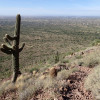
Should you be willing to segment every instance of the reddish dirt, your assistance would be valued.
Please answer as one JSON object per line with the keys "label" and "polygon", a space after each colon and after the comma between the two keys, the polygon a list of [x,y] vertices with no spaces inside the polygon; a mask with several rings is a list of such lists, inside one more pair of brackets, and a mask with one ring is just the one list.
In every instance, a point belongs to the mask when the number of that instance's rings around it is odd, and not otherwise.
{"label": "reddish dirt", "polygon": [[[47,98],[50,98],[50,91],[55,91],[55,93],[57,92],[61,95],[56,96],[58,97],[54,99],[55,98],[49,99],[52,100],[94,100],[94,98],[91,92],[92,91],[86,91],[84,87],[84,82],[85,78],[89,75],[92,69],[93,68],[81,67],[83,66],[78,66],[79,71],[72,73],[66,80],[62,80],[66,83],[64,86],[65,87],[59,87],[59,88],[54,90],[54,89],[52,90],[48,89],[48,91],[43,90],[37,91],[37,93],[29,100],[47,100]],[[0,100],[16,100],[16,99],[18,96],[16,88],[15,90],[6,92],[0,97]]]}
{"label": "reddish dirt", "polygon": [[17,96],[18,98],[17,89],[12,89],[14,90],[9,90],[4,92],[2,95],[1,97],[0,95],[0,100],[16,100]]}
{"label": "reddish dirt", "polygon": [[62,95],[63,99],[64,100],[94,100],[94,98],[91,92],[92,91],[86,91],[84,88],[84,81],[85,79],[91,71],[91,69],[86,67],[83,67],[79,66],[78,69],[79,67],[79,71],[74,73],[70,76],[68,77],[67,82],[68,83],[65,88],[62,89],[62,91],[60,91]]}
{"label": "reddish dirt", "polygon": [[[85,79],[91,71],[93,69],[89,68],[80,66],[78,66],[79,70],[78,72],[73,73],[65,80],[64,80],[66,83],[67,84],[63,87],[59,87],[58,91],[56,91],[60,93],[60,95],[55,99],[49,99],[52,100],[94,100],[94,98],[91,92],[92,91],[86,91],[84,88],[84,81]],[[37,93],[37,95],[30,100],[45,100],[50,97],[50,92],[48,91],[44,92],[46,91],[41,91],[41,93]]]}

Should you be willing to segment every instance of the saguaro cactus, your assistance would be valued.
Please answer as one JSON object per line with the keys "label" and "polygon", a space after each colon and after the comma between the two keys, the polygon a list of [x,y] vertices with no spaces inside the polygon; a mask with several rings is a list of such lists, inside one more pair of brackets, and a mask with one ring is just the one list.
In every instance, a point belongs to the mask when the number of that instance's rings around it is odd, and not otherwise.
{"label": "saguaro cactus", "polygon": [[18,14],[16,17],[16,22],[14,36],[12,37],[7,34],[6,34],[4,38],[3,38],[6,44],[2,44],[1,47],[1,51],[7,54],[11,54],[12,56],[12,61],[13,71],[13,75],[12,82],[15,83],[17,78],[20,73],[21,75],[21,72],[19,70],[19,54],[23,49],[25,45],[25,44],[24,42],[21,48],[19,48],[20,33],[20,28],[21,16]]}
{"label": "saguaro cactus", "polygon": [[58,50],[55,57],[55,63],[59,62],[59,55]]}

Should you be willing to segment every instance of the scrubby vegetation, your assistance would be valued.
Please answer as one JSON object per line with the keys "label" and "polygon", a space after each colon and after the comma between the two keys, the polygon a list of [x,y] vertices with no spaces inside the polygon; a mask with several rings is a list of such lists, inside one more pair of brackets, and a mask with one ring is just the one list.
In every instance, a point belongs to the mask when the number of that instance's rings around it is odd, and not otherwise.
{"label": "scrubby vegetation", "polygon": [[[49,72],[48,75],[44,76],[42,72],[41,74],[40,72],[34,76],[34,73],[33,75],[28,73],[22,75],[18,78],[16,83],[15,85],[10,82],[12,81],[8,81],[0,85],[2,86],[0,88],[1,94],[5,91],[9,91],[9,92],[17,89],[18,93],[18,97],[16,97],[20,99],[18,100],[28,100],[33,97],[34,98],[35,98],[35,94],[42,90],[42,91],[45,90],[45,92],[49,93],[49,95],[50,95],[48,99],[52,99],[58,95],[59,97],[60,95],[59,91],[58,91],[60,87],[64,86],[65,83],[63,83],[63,79],[64,80],[70,76],[71,74],[72,73],[78,70],[75,68],[68,70],[63,70],[59,72],[58,73],[57,77],[54,78],[50,77]],[[55,95],[53,94],[51,93],[55,93]]]}
{"label": "scrubby vegetation", "polygon": [[[18,78],[15,84],[12,84],[10,80],[11,80],[11,73],[12,69],[11,64],[11,60],[10,56],[7,56],[0,51],[0,99],[4,100],[7,99],[11,99],[28,100],[37,98],[38,99],[43,100],[41,99],[48,100],[56,99],[63,100],[68,100],[72,99],[77,100],[75,99],[80,100],[80,98],[83,98],[83,100],[94,100],[94,96],[96,99],[100,99],[99,95],[100,95],[99,81],[100,65],[100,45],[99,47],[100,37],[100,18],[88,17],[44,17],[40,18],[40,17],[36,18],[34,17],[29,18],[24,17],[22,18],[21,33],[21,43],[25,42],[26,43],[26,47],[25,48],[20,56],[20,66],[22,74]],[[2,38],[6,33],[12,36],[14,27],[15,19],[6,17],[4,19],[0,18],[0,45],[3,41],[2,42]]]}
{"label": "scrubby vegetation", "polygon": [[97,100],[99,100],[100,98],[100,65],[96,66],[98,67],[95,67],[91,73],[87,78],[85,82],[85,88],[88,90],[92,91],[92,92]]}
{"label": "scrubby vegetation", "polygon": [[[92,47],[82,51],[74,53],[74,55],[69,55],[65,57],[62,61],[56,64],[52,67],[49,65],[44,67],[40,67],[38,70],[38,67],[35,68],[28,73],[24,73],[20,76],[18,78],[15,84],[16,85],[12,84],[10,80],[2,82],[0,85],[1,85],[0,90],[0,94],[7,95],[9,94],[8,98],[13,98],[21,100],[29,100],[33,98],[36,99],[34,98],[43,99],[41,98],[48,99],[56,99],[58,98],[62,100],[69,98],[69,100],[72,98],[80,100],[80,98],[86,99],[87,98],[94,100],[94,96],[95,98],[95,100],[98,100],[100,94],[99,91],[99,76],[100,70],[99,65],[100,65],[99,61],[100,57],[99,53],[97,56],[97,52],[98,54],[100,50],[100,47],[98,46],[96,47]],[[82,94],[80,95],[76,93],[77,89],[80,94],[81,92],[85,94],[84,95]],[[90,61],[93,57],[95,58],[94,60]],[[71,98],[69,93],[70,93],[73,95]],[[6,97],[0,96],[1,98],[2,99]],[[93,95],[92,97],[92,95],[90,91],[92,91]],[[68,59],[70,61],[65,61]],[[84,83],[84,84],[82,83],[83,81]],[[99,63],[94,63],[97,62]],[[92,66],[91,68],[90,65]],[[12,94],[14,95],[9,95]],[[29,68],[31,68],[30,66]],[[52,76],[54,77],[51,77]],[[73,91],[75,92],[72,92]],[[64,95],[66,96],[63,96]],[[42,96],[44,97],[41,97]]]}
{"label": "scrubby vegetation", "polygon": [[[26,46],[20,57],[20,67],[22,72],[30,71],[26,68],[29,66],[32,66],[32,68],[39,65],[40,64],[44,65],[47,63],[51,64],[52,65],[56,62],[55,59],[57,52],[59,53],[59,61],[61,61],[65,56],[66,55],[72,54],[93,44],[96,44],[92,41],[99,40],[100,34],[99,35],[100,30],[99,26],[100,20],[100,18],[90,17],[36,17],[29,17],[31,18],[22,17],[21,32],[21,40],[22,44],[24,41],[26,44]],[[2,42],[2,37],[5,35],[3,34],[8,34],[12,36],[15,25],[15,18],[13,17],[6,17],[0,19],[0,45],[3,41]],[[2,78],[7,77],[10,75],[11,75],[11,70],[9,72],[9,70],[5,72],[6,68],[11,69],[11,63],[10,57],[5,55],[0,52],[0,59],[4,58],[4,61],[0,60],[0,66],[4,66],[2,68],[3,73],[1,73],[0,77]],[[9,74],[8,76],[5,74],[7,73]],[[79,58],[81,57],[76,57]]]}

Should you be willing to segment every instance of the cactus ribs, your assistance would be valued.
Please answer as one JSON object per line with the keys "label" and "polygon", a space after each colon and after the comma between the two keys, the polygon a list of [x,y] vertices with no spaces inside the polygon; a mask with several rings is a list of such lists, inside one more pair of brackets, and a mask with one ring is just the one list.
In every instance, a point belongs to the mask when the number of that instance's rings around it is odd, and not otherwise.
{"label": "cactus ribs", "polygon": [[12,82],[15,83],[19,74],[21,74],[21,72],[19,70],[19,54],[23,49],[25,45],[25,44],[24,42],[21,48],[19,48],[20,33],[20,28],[21,16],[18,14],[16,18],[16,22],[14,36],[12,37],[7,34],[6,34],[4,38],[3,38],[6,44],[2,44],[1,47],[1,51],[7,54],[11,54],[12,56],[12,61],[13,71],[13,75]]}

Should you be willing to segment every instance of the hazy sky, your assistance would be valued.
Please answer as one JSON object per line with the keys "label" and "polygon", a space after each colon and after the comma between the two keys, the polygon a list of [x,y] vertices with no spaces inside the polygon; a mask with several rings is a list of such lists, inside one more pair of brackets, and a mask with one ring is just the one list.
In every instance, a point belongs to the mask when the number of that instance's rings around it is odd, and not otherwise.
{"label": "hazy sky", "polygon": [[0,15],[10,15],[10,16],[14,15],[14,16],[19,13],[24,16],[24,15],[31,16],[29,15],[36,16],[100,16],[100,0],[0,0]]}

